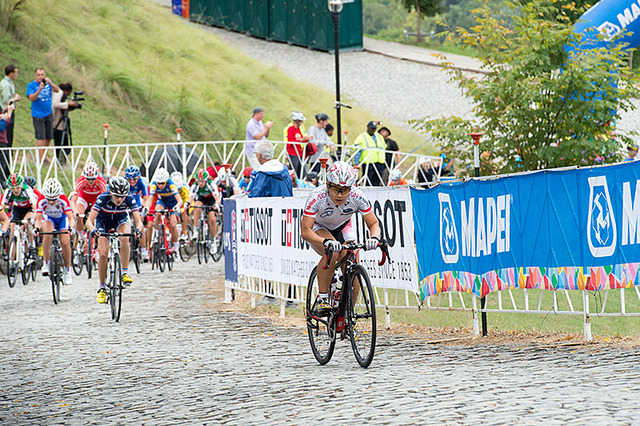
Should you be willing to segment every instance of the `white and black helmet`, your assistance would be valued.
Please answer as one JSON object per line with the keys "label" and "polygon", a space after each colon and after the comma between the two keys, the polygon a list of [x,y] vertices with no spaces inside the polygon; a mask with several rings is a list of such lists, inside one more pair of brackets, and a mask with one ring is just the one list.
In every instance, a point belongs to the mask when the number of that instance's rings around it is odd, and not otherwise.
{"label": "white and black helmet", "polygon": [[397,169],[395,169],[390,172],[389,177],[390,180],[395,181],[399,180],[402,178],[402,174],[401,170]]}
{"label": "white and black helmet", "polygon": [[53,178],[48,178],[45,182],[42,189],[42,194],[48,199],[53,200],[58,198],[63,191],[61,183],[57,179]]}
{"label": "white and black helmet", "polygon": [[154,180],[157,182],[161,183],[166,182],[169,180],[170,176],[168,172],[164,167],[159,167],[155,172]]}
{"label": "white and black helmet", "polygon": [[125,196],[129,194],[130,185],[128,181],[122,177],[116,176],[109,179],[108,185],[108,189],[111,194],[117,196],[121,196],[119,197]]}
{"label": "white and black helmet", "polygon": [[347,163],[342,161],[337,161],[332,164],[328,169],[326,175],[327,182],[336,185],[347,187],[351,187],[356,183],[357,179],[357,173],[355,169]]}

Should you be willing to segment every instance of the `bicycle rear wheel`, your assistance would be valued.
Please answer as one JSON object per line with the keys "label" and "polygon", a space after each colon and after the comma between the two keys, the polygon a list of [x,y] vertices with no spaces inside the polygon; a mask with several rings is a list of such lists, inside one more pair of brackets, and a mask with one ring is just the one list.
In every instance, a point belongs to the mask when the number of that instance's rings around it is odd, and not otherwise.
{"label": "bicycle rear wheel", "polygon": [[132,258],[137,274],[140,274],[140,267],[142,259],[141,252],[140,243],[137,237],[134,235],[131,239],[130,249]]}
{"label": "bicycle rear wheel", "polygon": [[113,269],[110,274],[110,297],[109,297],[111,308],[112,318],[117,322],[119,321],[121,313],[122,295],[122,274],[120,257],[118,253],[114,253]]}
{"label": "bicycle rear wheel", "polygon": [[313,354],[317,361],[322,365],[328,364],[334,352],[336,339],[335,321],[332,320],[333,314],[327,317],[319,317],[314,314],[316,307],[317,296],[318,292],[317,267],[312,270],[308,283],[306,299],[306,318],[308,335]]}
{"label": "bicycle rear wheel", "polygon": [[348,329],[351,343],[354,354],[357,361],[361,367],[366,368],[371,364],[374,356],[376,340],[376,318],[375,303],[373,291],[369,277],[365,269],[360,265],[355,265],[353,272],[349,278],[351,281],[351,289],[360,287],[357,296],[353,297],[354,290],[349,298],[349,302],[347,306]]}
{"label": "bicycle rear wheel", "polygon": [[73,236],[72,245],[72,268],[76,276],[79,276],[82,272],[84,264],[84,245],[79,237],[79,233],[75,233]]}
{"label": "bicycle rear wheel", "polygon": [[61,299],[61,289],[62,261],[60,253],[56,249],[52,243],[51,249],[50,266],[50,271],[49,271],[52,288],[53,298],[54,304],[58,304]]}
{"label": "bicycle rear wheel", "polygon": [[18,272],[17,259],[18,255],[17,251],[18,247],[17,237],[13,236],[10,241],[9,246],[7,260],[7,273],[8,283],[10,287],[14,287],[16,283],[17,279]]}

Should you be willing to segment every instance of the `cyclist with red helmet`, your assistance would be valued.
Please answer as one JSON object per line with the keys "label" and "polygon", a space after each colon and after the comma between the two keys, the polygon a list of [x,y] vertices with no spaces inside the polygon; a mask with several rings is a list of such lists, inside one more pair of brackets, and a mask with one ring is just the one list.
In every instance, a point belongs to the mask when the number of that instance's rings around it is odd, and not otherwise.
{"label": "cyclist with red helmet", "polygon": [[[216,206],[216,210],[219,210],[220,202],[220,193],[217,186],[210,178],[209,174],[205,169],[199,169],[196,175],[196,181],[192,186],[190,190],[190,197],[185,204],[187,208],[192,204],[196,206]],[[211,237],[215,238],[217,233],[216,212],[215,210],[210,210],[208,216],[209,230]],[[198,223],[199,219],[200,219],[201,209],[194,209],[194,223]]]}
{"label": "cyclist with red helmet", "polygon": [[[327,182],[313,190],[307,199],[304,209],[301,227],[301,232],[303,239],[310,243],[316,252],[322,256],[317,269],[319,291],[316,315],[327,315],[330,311],[328,290],[337,263],[345,255],[340,252],[342,244],[355,241],[356,233],[352,223],[352,215],[360,211],[369,230],[370,237],[365,240],[365,250],[372,250],[377,248],[380,240],[380,225],[370,202],[359,188],[355,187],[357,179],[357,171],[346,162],[338,161],[332,164],[327,171]],[[328,270],[323,269],[325,248],[339,255],[333,256]],[[359,286],[354,285],[354,292],[358,292]]]}
{"label": "cyclist with red helmet", "polygon": [[[91,210],[99,195],[107,191],[107,183],[104,177],[100,175],[98,165],[94,162],[90,161],[84,166],[83,173],[77,180],[70,198],[71,207],[75,215],[84,214],[86,218]],[[79,216],[76,225],[76,229],[80,234],[84,229],[84,219]]]}

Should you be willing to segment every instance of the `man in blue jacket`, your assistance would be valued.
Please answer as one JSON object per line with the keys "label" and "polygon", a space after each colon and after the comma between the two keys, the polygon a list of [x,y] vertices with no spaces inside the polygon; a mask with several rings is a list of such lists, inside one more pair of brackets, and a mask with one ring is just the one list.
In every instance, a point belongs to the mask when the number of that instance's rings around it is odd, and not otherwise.
{"label": "man in blue jacket", "polygon": [[287,167],[277,160],[273,158],[274,154],[274,146],[267,140],[262,140],[255,144],[255,154],[257,159],[260,164],[260,168],[252,173],[252,177],[247,190],[248,197],[289,197],[293,196],[292,182]]}

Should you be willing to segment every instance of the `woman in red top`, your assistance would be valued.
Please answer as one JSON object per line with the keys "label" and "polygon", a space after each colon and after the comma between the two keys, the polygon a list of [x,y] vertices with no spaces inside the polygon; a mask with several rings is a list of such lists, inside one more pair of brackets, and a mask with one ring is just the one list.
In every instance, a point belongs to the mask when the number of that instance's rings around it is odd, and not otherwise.
{"label": "woman in red top", "polygon": [[[285,128],[284,135],[286,142],[306,142],[310,140],[310,137],[303,134],[305,130],[301,123],[307,118],[299,111],[294,111],[291,115],[292,122]],[[302,143],[287,143],[287,154],[288,154],[291,167],[295,172],[297,178],[302,178],[304,149]]]}

